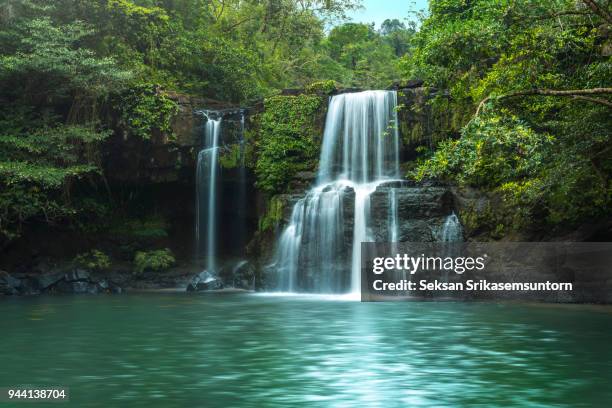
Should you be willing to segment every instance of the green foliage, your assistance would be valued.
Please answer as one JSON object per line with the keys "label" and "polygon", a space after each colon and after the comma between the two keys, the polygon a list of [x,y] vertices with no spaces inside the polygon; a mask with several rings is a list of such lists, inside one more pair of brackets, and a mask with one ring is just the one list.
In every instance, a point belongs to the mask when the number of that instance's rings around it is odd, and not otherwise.
{"label": "green foliage", "polygon": [[406,54],[408,47],[408,41],[412,33],[404,28],[401,24],[397,25],[388,20],[381,30],[383,35],[375,31],[373,25],[354,23],[347,23],[333,28],[326,39],[325,44],[330,57],[346,70],[348,78],[339,80],[345,85],[368,88],[386,88],[395,80],[399,79],[398,64],[397,58]]}
{"label": "green foliage", "polygon": [[87,270],[94,271],[105,271],[111,268],[111,261],[108,255],[98,250],[91,250],[91,251],[78,255],[74,258],[73,262],[76,266]]}
{"label": "green foliage", "polygon": [[140,242],[149,242],[156,239],[166,238],[168,235],[167,230],[169,227],[168,222],[164,219],[160,217],[149,217],[142,219],[123,219],[110,229],[114,234],[122,237],[126,237],[132,240]]}
{"label": "green foliage", "polygon": [[515,118],[489,116],[474,119],[463,131],[462,137],[457,140],[449,140],[442,142],[431,158],[419,168],[415,175],[416,179],[452,177],[462,183],[481,186],[494,187],[509,180],[519,180],[529,176],[541,165],[547,148],[550,148],[553,138],[548,135],[541,135],[536,133]]}
{"label": "green foliage", "polygon": [[136,252],[134,260],[134,274],[141,274],[147,271],[154,271],[154,272],[166,270],[176,263],[175,259],[171,250],[167,248],[159,250],[143,251]]}
{"label": "green foliage", "polygon": [[[532,0],[501,2],[494,0],[431,0],[429,15],[423,19],[421,29],[413,36],[411,54],[403,58],[400,67],[405,78],[421,77],[427,84],[450,90],[450,99],[434,98],[433,108],[454,112],[450,128],[462,128],[460,139],[441,142],[431,157],[424,157],[413,174],[417,179],[437,177],[486,189],[503,197],[505,210],[511,215],[513,229],[532,223],[547,222],[551,224],[570,223],[609,215],[612,201],[609,177],[612,172],[612,152],[609,148],[612,120],[607,106],[577,98],[537,96],[501,97],[512,93],[536,88],[565,90],[610,87],[612,67],[604,49],[609,42],[607,31],[600,29],[602,18],[577,2],[566,0],[543,2]],[[481,117],[473,118],[477,105],[488,96]]]}
{"label": "green foliage", "polygon": [[258,231],[263,232],[272,230],[278,225],[282,218],[284,208],[286,203],[278,196],[273,196],[270,200],[268,205],[268,209],[265,215],[260,218]]}
{"label": "green foliage", "polygon": [[[109,212],[95,192],[99,184],[107,188],[102,171],[102,145],[114,129],[146,140],[157,130],[170,134],[172,118],[178,107],[165,90],[188,92],[222,100],[241,102],[273,94],[283,87],[302,86],[316,80],[347,79],[347,71],[330,58],[324,43],[326,23],[356,6],[355,0],[311,1],[304,3],[267,1],[259,2],[228,0],[221,3],[196,0],[161,1],[97,0],[30,0],[5,2],[0,5],[0,171],[0,247],[19,236],[27,223],[70,224],[84,230],[96,230],[95,218]],[[300,140],[292,148],[306,152],[304,157],[314,160],[312,141]],[[222,165],[233,166],[238,158],[233,150],[220,159]],[[92,191],[92,197],[86,204],[79,192]],[[268,185],[279,184],[278,174],[269,178]],[[250,146],[244,154],[253,159],[256,153]],[[262,163],[271,157],[267,150]]]}
{"label": "green foliage", "polygon": [[218,158],[220,167],[228,169],[240,167],[239,166],[242,160],[241,145],[237,143],[228,146],[227,148],[220,153]]}
{"label": "green foliage", "polygon": [[[464,129],[461,139],[442,141],[429,160],[420,163],[412,175],[417,181],[429,178],[441,178],[472,186],[482,187],[500,194],[503,199],[506,210],[512,214],[513,229],[527,226],[535,216],[545,215],[544,219],[552,224],[577,221],[585,218],[605,215],[612,202],[612,195],[604,175],[612,170],[610,160],[600,164],[593,162],[586,147],[594,144],[583,141],[571,151],[550,135],[537,133],[515,118],[505,116],[490,115],[472,120]],[[597,168],[603,166],[603,171]]]}
{"label": "green foliage", "polygon": [[330,94],[337,90],[337,85],[335,81],[331,80],[325,81],[320,81],[310,84],[305,87],[305,92],[309,94]]}
{"label": "green foliage", "polygon": [[172,118],[179,112],[178,104],[173,100],[159,87],[153,84],[142,83],[133,86],[124,91],[118,98],[118,103],[121,121],[132,134],[144,139],[149,139],[154,129],[159,130],[167,134],[172,135]]}
{"label": "green foliage", "polygon": [[70,187],[76,180],[100,174],[98,146],[110,133],[81,126],[57,125],[53,127],[44,127],[27,131],[8,126],[4,128],[10,134],[0,134],[0,212],[2,220],[0,224],[0,232],[6,240],[14,239],[20,235],[23,224],[32,219],[41,219],[50,224],[67,217],[74,217],[78,212],[78,208],[70,198]]}
{"label": "green foliage", "polygon": [[318,149],[317,119],[321,117],[322,97],[302,94],[297,96],[277,96],[265,99],[265,109],[260,118],[260,134],[257,143],[259,154],[255,169],[257,180],[257,186],[266,192],[273,193],[284,191],[292,177],[299,171],[312,170],[316,161]]}
{"label": "green foliage", "polygon": [[112,58],[99,58],[90,50],[79,45],[94,32],[90,26],[78,21],[63,25],[57,25],[46,16],[9,25],[4,34],[3,39],[11,39],[10,44],[3,44],[11,51],[0,56],[0,88],[2,95],[23,99],[31,104],[58,102],[77,96],[81,102],[86,98],[94,98],[107,95],[112,91],[118,89],[129,77],[129,73],[119,68]]}
{"label": "green foliage", "polygon": [[37,16],[33,18],[16,18],[7,22],[0,31],[0,46],[3,50],[0,60],[0,131],[0,242],[7,242],[19,236],[25,223],[36,221],[54,223],[77,216],[79,209],[71,197],[72,188],[79,179],[92,178],[100,173],[100,145],[111,133],[98,122],[97,106],[113,92],[120,90],[130,76],[129,72],[119,67],[112,58],[100,57],[83,45],[93,34],[93,27],[80,21],[57,23],[48,16]]}

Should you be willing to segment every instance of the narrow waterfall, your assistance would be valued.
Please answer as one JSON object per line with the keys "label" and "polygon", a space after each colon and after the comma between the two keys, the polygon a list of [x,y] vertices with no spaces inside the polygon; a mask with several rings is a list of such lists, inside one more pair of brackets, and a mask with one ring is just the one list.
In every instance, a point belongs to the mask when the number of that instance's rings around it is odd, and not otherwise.
{"label": "narrow waterfall", "polygon": [[392,187],[389,191],[389,209],[390,207],[389,216],[389,236],[388,238],[389,242],[395,243],[398,242],[399,229],[398,214],[397,208],[398,202],[396,195],[396,189]]}
{"label": "narrow waterfall", "polygon": [[447,217],[442,229],[441,238],[442,242],[459,242],[463,241],[463,232],[461,224],[458,218],[454,212]]}
{"label": "narrow waterfall", "polygon": [[[397,126],[397,94],[393,91],[368,91],[364,92],[343,94],[332,97],[327,115],[316,184],[294,207],[290,222],[282,234],[277,246],[275,266],[279,276],[279,289],[284,291],[325,293],[360,292],[361,270],[361,242],[372,241],[369,225],[370,219],[370,196],[381,183],[399,178],[399,160],[400,144]],[[352,225],[346,220],[345,207],[352,208]]]}
{"label": "narrow waterfall", "polygon": [[212,113],[203,112],[207,119],[205,126],[202,148],[198,154],[196,172],[196,240],[198,255],[203,253],[206,258],[206,270],[213,272],[217,270],[216,259],[216,234],[217,228],[216,221],[217,183],[219,140],[222,119],[213,117]]}
{"label": "narrow waterfall", "polygon": [[244,249],[247,244],[246,220],[248,210],[247,206],[249,202],[247,191],[247,180],[245,160],[245,141],[244,137],[245,129],[245,111],[240,109],[239,145],[239,157],[236,196],[236,212],[238,216],[237,218],[234,244],[241,249],[240,257],[245,256]]}

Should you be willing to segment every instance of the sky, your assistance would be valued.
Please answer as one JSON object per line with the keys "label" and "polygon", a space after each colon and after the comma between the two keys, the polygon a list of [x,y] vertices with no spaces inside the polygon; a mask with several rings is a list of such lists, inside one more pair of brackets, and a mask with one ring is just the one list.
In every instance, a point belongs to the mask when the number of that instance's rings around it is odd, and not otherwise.
{"label": "sky", "polygon": [[414,19],[414,14],[409,14],[409,10],[427,10],[427,0],[362,0],[363,9],[350,12],[349,16],[353,22],[371,23],[376,22],[376,28],[380,28],[381,23],[388,18],[392,19],[395,18],[402,20],[406,18]]}

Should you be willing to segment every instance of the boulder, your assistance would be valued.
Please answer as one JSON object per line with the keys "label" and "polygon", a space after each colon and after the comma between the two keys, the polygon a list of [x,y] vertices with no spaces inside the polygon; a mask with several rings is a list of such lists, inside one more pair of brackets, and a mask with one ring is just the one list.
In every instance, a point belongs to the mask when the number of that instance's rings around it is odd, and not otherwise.
{"label": "boulder", "polygon": [[91,277],[89,272],[83,269],[76,269],[70,272],[69,272],[64,275],[64,280],[68,282],[89,281],[91,281]]}
{"label": "boulder", "polygon": [[207,271],[203,271],[192,278],[186,289],[188,292],[195,291],[201,291],[216,290],[223,289],[224,285],[220,278]]}
{"label": "boulder", "polygon": [[233,267],[232,272],[232,284],[234,288],[238,288],[248,290],[253,290],[256,272],[256,268],[251,262],[245,261],[241,261]]}
{"label": "boulder", "polygon": [[54,287],[56,291],[60,293],[71,294],[96,294],[100,292],[98,285],[94,283],[85,281],[72,281],[70,282],[62,280]]}
{"label": "boulder", "polygon": [[98,291],[104,293],[106,293],[121,294],[123,291],[121,287],[112,281],[105,279],[103,279],[98,282],[97,283]]}
{"label": "boulder", "polygon": [[34,278],[36,282],[38,289],[44,290],[54,285],[65,278],[63,273],[47,273]]}
{"label": "boulder", "polygon": [[20,279],[13,277],[4,271],[0,271],[0,295],[14,295],[19,294],[19,289],[22,283]]}
{"label": "boulder", "polygon": [[394,189],[397,202],[396,210],[398,219],[398,241],[434,242],[439,240],[440,232],[447,216],[453,211],[453,198],[451,193],[447,188],[428,186],[424,187],[408,186],[399,187],[395,185],[385,184],[380,186],[371,196],[371,233],[377,242],[386,242],[390,240],[389,222],[391,214],[391,203],[390,198],[391,188]]}

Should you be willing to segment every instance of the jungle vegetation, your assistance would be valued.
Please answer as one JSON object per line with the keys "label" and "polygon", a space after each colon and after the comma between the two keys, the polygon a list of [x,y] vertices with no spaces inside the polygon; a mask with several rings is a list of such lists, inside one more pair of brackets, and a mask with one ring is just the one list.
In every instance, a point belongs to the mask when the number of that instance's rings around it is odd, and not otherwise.
{"label": "jungle vegetation", "polygon": [[610,216],[612,205],[612,145],[612,51],[610,2],[589,0],[515,0],[511,1],[481,0],[431,0],[429,13],[422,21],[419,32],[412,38],[410,54],[402,57],[402,76],[423,78],[428,85],[447,90],[448,94],[433,101],[458,114],[455,138],[443,141],[425,156],[413,174],[416,179],[441,178],[490,191],[502,197],[502,208],[497,212],[506,215],[505,226],[518,230],[536,224],[570,226],[588,219],[593,221]]}
{"label": "jungle vegetation", "polygon": [[[556,224],[610,215],[612,159],[610,140],[612,24],[610,0],[431,0],[428,11],[419,15],[418,23],[395,16],[378,27],[343,20],[347,12],[359,6],[359,0],[55,0],[3,0],[0,4],[0,248],[21,235],[24,225],[35,223],[68,223],[83,229],[106,214],[108,204],[99,192],[108,189],[103,168],[102,146],[115,131],[146,139],[154,128],[166,132],[177,107],[169,93],[179,92],[242,104],[266,98],[280,111],[290,108],[274,97],[284,88],[304,88],[315,82],[334,81],[338,87],[385,88],[393,83],[418,78],[441,91],[431,105],[443,104],[458,114],[449,138],[427,150],[409,176],[419,179],[440,178],[502,194],[517,227],[537,218]],[[266,146],[255,166],[262,189],[272,192],[285,181],[287,163],[281,163],[284,142],[301,151],[296,166],[314,160],[312,140],[291,137],[291,126],[300,126],[301,117],[283,127],[277,111],[264,115],[259,146]],[[295,102],[312,108],[319,102],[312,96]]]}

